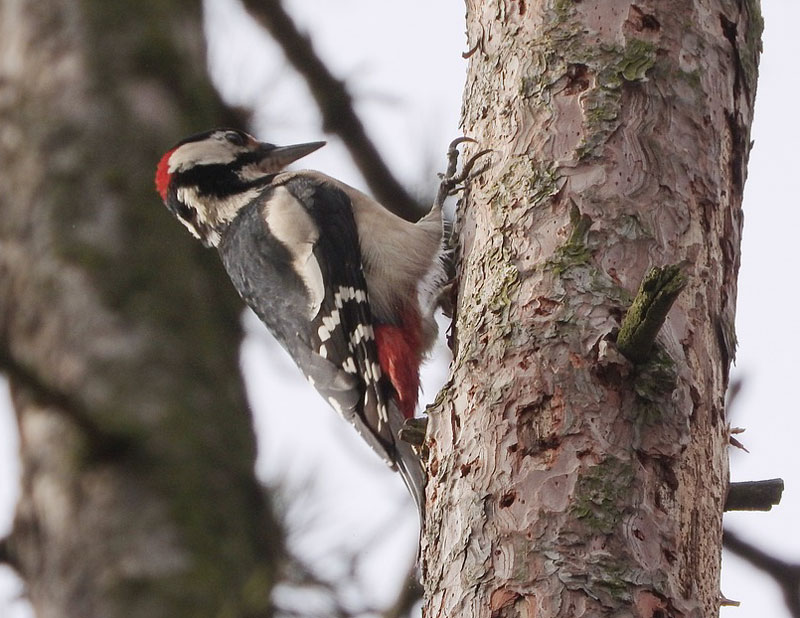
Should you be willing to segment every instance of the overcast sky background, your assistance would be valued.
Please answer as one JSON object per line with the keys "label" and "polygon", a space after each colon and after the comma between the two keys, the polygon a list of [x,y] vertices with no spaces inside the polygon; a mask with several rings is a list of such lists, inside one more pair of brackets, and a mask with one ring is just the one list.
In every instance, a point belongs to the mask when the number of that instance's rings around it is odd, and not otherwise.
{"label": "overcast sky background", "polygon": [[[793,0],[763,0],[765,28],[749,173],[745,194],[745,225],[737,323],[739,349],[734,376],[745,380],[731,423],[748,429],[740,438],[751,454],[731,450],[731,480],[785,478],[787,488],[781,505],[769,513],[727,513],[725,525],[780,557],[800,563],[800,493],[799,417],[794,390],[800,375],[800,336],[794,323],[797,301],[797,231],[800,227],[797,193],[796,151],[800,136],[795,112],[800,95],[796,67],[800,44],[795,28],[800,21],[800,4]],[[417,521],[403,485],[297,375],[297,371],[251,313],[244,316],[248,336],[241,352],[260,440],[259,475],[286,488],[303,505],[294,507],[297,550],[329,575],[341,571],[340,550],[372,547],[359,564],[349,595],[355,605],[383,605],[391,599],[413,557]],[[448,142],[457,135],[465,67],[464,0],[407,0],[401,4],[380,0],[290,0],[285,4],[298,23],[312,35],[315,47],[336,74],[346,80],[369,132],[402,181],[419,195],[432,193]],[[255,131],[260,138],[282,144],[320,139],[319,116],[301,80],[292,74],[276,47],[231,0],[206,0],[212,74],[229,102],[256,107]],[[722,608],[722,618],[787,617],[776,587],[757,571],[726,553],[723,562],[722,593],[743,603],[740,608]],[[5,381],[0,378],[0,536],[10,530],[18,487],[17,435]],[[363,183],[340,143],[331,139],[328,146],[303,162],[362,188]],[[0,566],[0,618],[31,618],[27,604],[19,599],[21,584],[8,569]],[[425,373],[423,402],[432,400],[446,375],[447,350],[441,344]],[[162,207],[154,193],[152,207]]]}

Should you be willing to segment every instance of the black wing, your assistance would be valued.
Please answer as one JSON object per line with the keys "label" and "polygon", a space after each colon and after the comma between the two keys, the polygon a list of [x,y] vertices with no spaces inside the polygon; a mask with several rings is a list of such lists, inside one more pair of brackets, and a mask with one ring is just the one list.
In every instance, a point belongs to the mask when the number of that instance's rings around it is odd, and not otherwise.
{"label": "black wing", "polygon": [[322,276],[323,286],[319,308],[313,319],[309,339],[311,368],[309,375],[316,388],[331,406],[351,422],[375,449],[392,464],[394,459],[394,438],[389,424],[386,391],[386,381],[381,372],[360,252],[356,226],[349,198],[336,187],[299,175],[291,178],[284,186],[313,219],[320,233],[312,252]]}

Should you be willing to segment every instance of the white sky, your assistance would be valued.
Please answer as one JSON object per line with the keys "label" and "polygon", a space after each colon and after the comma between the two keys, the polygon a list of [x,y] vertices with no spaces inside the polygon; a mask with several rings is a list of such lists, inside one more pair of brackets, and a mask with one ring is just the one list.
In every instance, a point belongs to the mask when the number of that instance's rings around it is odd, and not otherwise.
{"label": "white sky", "polygon": [[[731,479],[744,480],[783,477],[788,485],[781,505],[769,513],[726,514],[726,525],[778,555],[800,563],[800,537],[795,533],[800,509],[797,440],[800,424],[793,386],[800,372],[798,329],[785,326],[793,317],[798,296],[792,284],[798,261],[793,248],[800,220],[793,165],[800,132],[793,116],[800,95],[795,64],[800,48],[795,28],[800,21],[800,4],[792,0],[763,0],[766,25],[751,156],[745,199],[745,226],[737,324],[740,345],[735,375],[746,380],[732,424],[748,428],[740,438],[752,453],[731,452]],[[414,511],[402,485],[309,387],[251,313],[245,323],[249,334],[241,354],[255,412],[261,450],[259,473],[310,497],[304,509],[318,510],[303,527],[313,530],[299,541],[299,550],[329,572],[337,571],[337,560],[330,558],[336,548],[376,547],[358,568],[359,583],[350,591],[352,599],[366,598],[367,605],[384,604],[394,593],[393,572],[402,577],[412,557],[416,528]],[[312,33],[315,47],[336,74],[347,80],[365,125],[403,182],[414,189],[430,191],[436,181],[430,171],[441,169],[447,143],[456,136],[466,64],[462,0],[407,0],[400,5],[378,0],[291,0],[286,5],[299,24]],[[320,136],[318,115],[298,77],[293,77],[268,37],[246,22],[241,9],[230,10],[230,0],[207,0],[213,73],[231,102],[260,106],[255,125],[260,137],[278,144],[315,140]],[[722,609],[722,618],[780,618],[787,615],[773,585],[755,571],[729,556],[724,557],[722,589],[726,597],[742,601],[742,607]],[[10,530],[18,479],[16,430],[5,383],[0,380],[0,535]],[[340,144],[331,139],[328,146],[303,162],[358,186],[364,185]],[[27,604],[16,599],[22,588],[6,568],[0,568],[0,617],[29,618]],[[424,402],[433,398],[446,373],[445,360],[431,365],[426,372]],[[436,357],[447,359],[447,351],[440,346]],[[286,409],[278,401],[293,401]]]}

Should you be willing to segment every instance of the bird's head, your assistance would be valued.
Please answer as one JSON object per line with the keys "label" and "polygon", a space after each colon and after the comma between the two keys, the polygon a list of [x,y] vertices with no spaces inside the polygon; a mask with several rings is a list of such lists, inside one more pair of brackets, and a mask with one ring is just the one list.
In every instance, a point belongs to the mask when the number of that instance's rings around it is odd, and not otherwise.
{"label": "bird's head", "polygon": [[164,154],[158,164],[155,179],[156,188],[168,209],[198,238],[207,246],[216,246],[224,229],[235,217],[239,210],[256,198],[273,176],[291,163],[323,146],[326,142],[316,142],[285,146],[279,146],[259,141],[247,133],[232,129],[215,129],[185,138]]}

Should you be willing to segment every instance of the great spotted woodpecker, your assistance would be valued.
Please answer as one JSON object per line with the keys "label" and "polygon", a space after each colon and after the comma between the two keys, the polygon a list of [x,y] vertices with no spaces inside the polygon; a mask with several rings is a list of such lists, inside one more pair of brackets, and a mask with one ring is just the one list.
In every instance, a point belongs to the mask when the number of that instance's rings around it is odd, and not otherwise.
{"label": "great spotted woodpecker", "polygon": [[411,446],[397,437],[402,423],[414,415],[418,396],[420,362],[434,341],[437,328],[433,315],[444,273],[442,215],[438,205],[414,225],[398,217],[359,191],[317,171],[281,172],[285,166],[325,145],[323,141],[282,147],[260,142],[244,132],[230,129],[216,129],[181,140],[159,160],[155,179],[156,187],[167,208],[207,247],[216,247],[236,290],[293,358],[297,366],[327,402],[357,429],[374,450],[401,473],[421,513],[424,506],[424,472]]}

